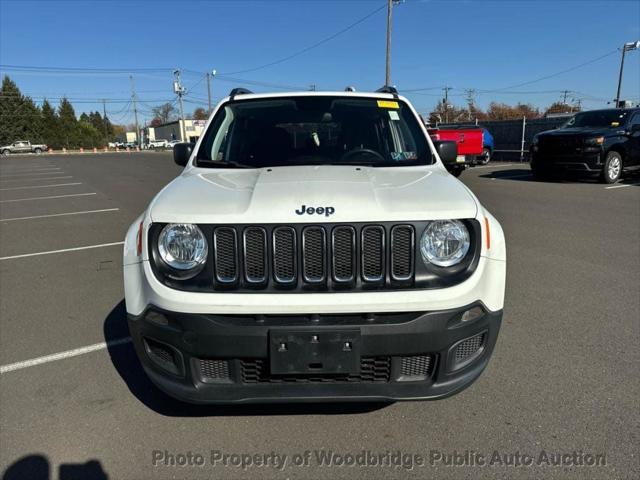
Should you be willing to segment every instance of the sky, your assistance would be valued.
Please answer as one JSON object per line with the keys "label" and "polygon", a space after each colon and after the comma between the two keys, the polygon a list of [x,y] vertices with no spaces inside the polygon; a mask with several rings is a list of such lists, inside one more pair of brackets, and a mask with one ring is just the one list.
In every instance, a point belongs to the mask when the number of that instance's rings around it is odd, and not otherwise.
{"label": "sky", "polygon": [[[309,89],[312,84],[319,90],[342,90],[350,84],[360,91],[374,90],[385,84],[386,0],[263,0],[259,1],[79,0],[56,1],[0,0],[0,75],[9,75],[23,92],[39,102],[46,96],[55,105],[63,95],[70,98],[77,112],[102,110],[100,99],[106,99],[106,112],[115,123],[131,123],[133,116],[130,74],[136,89],[140,124],[152,118],[151,107],[176,100],[172,88],[174,68],[182,69],[186,116],[199,106],[207,107],[207,88],[204,73],[216,69],[211,91],[215,101],[239,85],[259,92]],[[602,108],[615,97],[620,61],[620,49],[625,42],[640,40],[640,1],[586,0],[406,0],[393,8],[392,53],[392,81],[420,112],[429,112],[443,95],[443,87],[450,86],[450,103],[463,106],[468,89],[474,89],[477,104],[485,108],[492,101],[509,103],[526,102],[542,108],[561,98],[565,89],[567,102],[581,100],[583,108]],[[627,52],[621,97],[640,102],[640,50]],[[16,66],[37,67],[31,71],[19,70]]]}

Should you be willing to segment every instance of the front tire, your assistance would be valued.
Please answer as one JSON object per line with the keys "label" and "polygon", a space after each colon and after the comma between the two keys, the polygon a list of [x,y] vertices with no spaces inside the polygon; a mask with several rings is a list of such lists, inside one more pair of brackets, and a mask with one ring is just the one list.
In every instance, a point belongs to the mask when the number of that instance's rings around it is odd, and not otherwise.
{"label": "front tire", "polygon": [[42,153],[42,149],[38,148],[36,148],[35,150],[34,148],[34,153],[39,155],[40,154]]}
{"label": "front tire", "polygon": [[10,154],[10,150],[6,149],[1,152],[2,154],[2,156],[8,156]]}
{"label": "front tire", "polygon": [[622,165],[623,167],[622,157],[619,152],[612,151],[607,154],[605,161],[603,171],[601,175],[601,180],[603,183],[610,184],[616,183],[621,177],[622,173]]}

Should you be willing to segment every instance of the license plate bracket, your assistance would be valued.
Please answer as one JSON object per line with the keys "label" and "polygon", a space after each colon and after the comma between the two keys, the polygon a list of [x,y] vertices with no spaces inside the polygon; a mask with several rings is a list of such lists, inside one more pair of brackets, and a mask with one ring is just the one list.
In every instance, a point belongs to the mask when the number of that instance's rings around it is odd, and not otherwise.
{"label": "license plate bracket", "polygon": [[347,374],[358,373],[360,369],[361,335],[359,330],[288,330],[272,329],[269,334],[270,350],[270,364],[271,374],[278,375],[294,374],[299,375],[326,374]]}

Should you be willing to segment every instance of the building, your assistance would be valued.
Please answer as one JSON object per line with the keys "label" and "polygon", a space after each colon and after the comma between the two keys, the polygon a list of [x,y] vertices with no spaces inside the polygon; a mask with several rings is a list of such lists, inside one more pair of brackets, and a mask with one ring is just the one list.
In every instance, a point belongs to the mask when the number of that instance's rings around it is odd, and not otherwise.
{"label": "building", "polygon": [[168,141],[175,140],[191,142],[195,142],[202,134],[207,120],[199,120],[185,119],[184,124],[184,129],[186,138],[182,138],[182,120],[177,120],[153,127],[147,127],[145,133],[148,141],[159,140],[163,139]]}

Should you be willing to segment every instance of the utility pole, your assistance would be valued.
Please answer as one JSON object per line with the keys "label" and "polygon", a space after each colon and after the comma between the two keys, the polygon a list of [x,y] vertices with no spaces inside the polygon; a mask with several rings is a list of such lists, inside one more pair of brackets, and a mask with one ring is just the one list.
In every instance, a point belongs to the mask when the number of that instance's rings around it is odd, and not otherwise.
{"label": "utility pole", "polygon": [[184,113],[183,96],[186,92],[186,89],[182,86],[180,76],[181,73],[179,69],[174,71],[175,78],[174,85],[174,91],[178,96],[180,108],[181,137],[181,141],[184,142],[186,141],[185,123]]}
{"label": "utility pole", "polygon": [[103,110],[103,118],[104,136],[105,146],[109,145],[108,144],[108,134],[107,125],[106,120],[107,122],[106,109],[106,100],[102,98]]}
{"label": "utility pole", "polygon": [[448,92],[453,88],[451,87],[445,86],[443,89],[445,93],[444,102],[445,123],[448,123]]}
{"label": "utility pole", "polygon": [[475,105],[475,100],[476,90],[474,89],[468,89],[465,91],[467,95],[468,115],[469,122],[472,118],[472,110]]}
{"label": "utility pole", "polygon": [[386,47],[386,69],[385,86],[390,86],[391,84],[391,41],[392,19],[393,0],[388,0],[387,9],[387,24]]}
{"label": "utility pole", "polygon": [[566,105],[567,103],[567,97],[570,92],[571,91],[565,90],[563,92],[563,102],[562,100],[563,105]]}
{"label": "utility pole", "polygon": [[132,92],[132,102],[133,104],[136,134],[136,141],[139,147],[141,147],[140,138],[140,133],[138,121],[137,111],[137,107],[134,80],[132,75],[130,75],[131,86]]}
{"label": "utility pole", "polygon": [[208,115],[210,115],[212,111],[212,106],[211,85],[211,79],[216,76],[217,71],[214,69],[211,73],[207,72],[206,76],[207,78],[207,82],[208,102]]}
{"label": "utility pole", "polygon": [[617,91],[614,103],[615,103],[615,107],[618,107],[620,100],[621,86],[623,75],[624,62],[625,58],[625,54],[627,51],[631,51],[636,49],[640,49],[640,40],[635,42],[629,42],[624,44],[622,50],[621,62],[620,66],[618,82]]}

